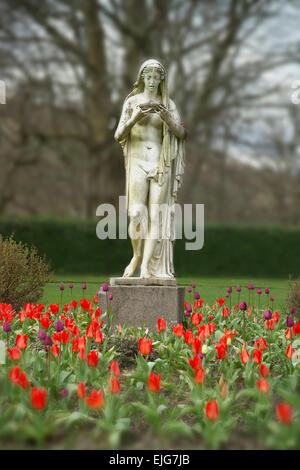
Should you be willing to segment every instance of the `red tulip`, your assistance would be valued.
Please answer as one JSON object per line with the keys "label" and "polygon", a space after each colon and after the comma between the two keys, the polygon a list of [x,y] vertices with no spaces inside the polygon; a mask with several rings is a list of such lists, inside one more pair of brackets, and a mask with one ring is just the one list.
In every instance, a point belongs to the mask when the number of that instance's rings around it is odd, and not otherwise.
{"label": "red tulip", "polygon": [[206,415],[207,419],[212,420],[216,420],[218,417],[218,406],[216,400],[214,400],[210,402],[207,402],[206,407]]}
{"label": "red tulip", "polygon": [[177,324],[175,328],[173,324],[172,327],[173,331],[177,337],[182,337],[183,335],[183,324]]}
{"label": "red tulip", "polygon": [[193,341],[193,350],[194,354],[199,354],[199,353],[201,349],[202,343],[200,339],[198,338],[194,338]]}
{"label": "red tulip", "polygon": [[82,399],[83,398],[85,397],[86,393],[85,388],[85,384],[82,382],[81,381],[78,385],[77,394],[78,398]]}
{"label": "red tulip", "polygon": [[152,348],[152,340],[151,338],[149,342],[146,338],[140,338],[139,341],[139,350],[142,355],[150,355]]}
{"label": "red tulip", "polygon": [[15,361],[19,360],[21,356],[21,354],[17,347],[15,345],[12,349],[8,349],[8,351],[12,360]]}
{"label": "red tulip", "polygon": [[296,336],[300,334],[300,323],[298,322],[299,323],[295,323],[293,327],[292,327],[294,335]]}
{"label": "red tulip", "polygon": [[257,349],[262,350],[260,351],[265,351],[267,348],[267,344],[264,338],[262,337],[261,336],[260,340],[255,340],[254,348],[255,347]]}
{"label": "red tulip", "polygon": [[205,371],[202,369],[199,369],[195,370],[195,382],[200,385],[203,385],[205,382]]}
{"label": "red tulip", "polygon": [[14,366],[10,371],[9,375],[10,379],[13,383],[17,383],[18,379],[20,375],[21,370],[19,366]]}
{"label": "red tulip", "polygon": [[92,303],[88,301],[85,298],[80,300],[80,304],[83,310],[86,312],[92,308]]}
{"label": "red tulip", "polygon": [[161,374],[158,376],[153,372],[151,372],[149,377],[148,382],[149,389],[153,392],[157,392],[160,390],[160,386]]}
{"label": "red tulip", "polygon": [[291,359],[293,353],[295,352],[293,347],[290,345],[289,345],[286,352],[286,357],[289,359]]}
{"label": "red tulip", "polygon": [[269,390],[269,384],[266,379],[262,378],[264,379],[257,379],[257,385],[260,391],[264,393],[265,394],[267,394]]}
{"label": "red tulip", "polygon": [[185,338],[185,343],[189,345],[192,344],[194,337],[194,336],[191,330],[189,329],[187,330],[185,331],[187,332],[183,332],[184,340]]}
{"label": "red tulip", "polygon": [[78,302],[74,300],[70,303],[70,304],[73,310],[75,310],[78,304]]}
{"label": "red tulip", "polygon": [[228,307],[223,307],[223,309],[222,314],[224,318],[230,317],[229,316],[229,311]]}
{"label": "red tulip", "polygon": [[91,339],[92,337],[93,339],[93,332],[92,325],[88,325],[86,329],[86,337]]}
{"label": "red tulip", "polygon": [[98,327],[95,332],[95,336],[94,338],[96,343],[103,343],[103,335],[101,330],[100,327]]}
{"label": "red tulip", "polygon": [[29,387],[30,386],[30,382],[27,380],[27,376],[26,376],[25,372],[21,372],[17,383],[19,386],[25,389]]}
{"label": "red tulip", "polygon": [[78,353],[79,351],[79,341],[78,339],[74,339],[73,341],[72,339],[72,352],[74,353]]}
{"label": "red tulip", "polygon": [[262,351],[258,349],[255,349],[253,353],[253,359],[256,364],[257,364],[261,363],[262,359]]}
{"label": "red tulip", "polygon": [[263,378],[264,376],[264,378],[268,376],[270,372],[268,368],[265,364],[261,364],[260,367],[260,372],[262,376]]}
{"label": "red tulip", "polygon": [[158,332],[160,333],[161,331],[165,331],[166,329],[166,323],[164,319],[163,318],[159,318],[158,321]]}
{"label": "red tulip", "polygon": [[49,308],[54,315],[59,313],[59,304],[51,304],[50,303]]}
{"label": "red tulip", "polygon": [[62,344],[66,344],[70,342],[70,332],[68,332],[65,330],[64,329],[61,333],[61,340]]}
{"label": "red tulip", "polygon": [[50,326],[52,322],[53,321],[50,321],[48,317],[45,317],[41,318],[41,325],[44,329],[48,329]]}
{"label": "red tulip", "polygon": [[42,409],[45,407],[46,403],[46,389],[42,390],[42,389],[38,387],[35,387],[31,389],[31,402],[33,407],[37,409]]}
{"label": "red tulip", "polygon": [[102,390],[98,392],[94,389],[91,393],[91,395],[85,399],[88,406],[94,409],[98,409],[102,407],[104,403],[103,391]]}
{"label": "red tulip", "polygon": [[275,323],[278,323],[280,319],[280,316],[278,312],[276,311],[275,311],[272,318]]}
{"label": "red tulip", "polygon": [[16,345],[19,350],[23,350],[26,349],[27,345],[27,342],[28,334],[23,335],[18,334],[16,338]]}
{"label": "red tulip", "polygon": [[118,378],[119,376],[120,378],[120,369],[117,361],[111,361],[110,366],[110,370],[113,375]]}
{"label": "red tulip", "polygon": [[189,358],[188,359],[189,362],[191,367],[196,370],[197,369],[202,369],[202,362],[199,355],[195,355],[193,359]]}
{"label": "red tulip", "polygon": [[54,356],[55,357],[59,357],[60,352],[57,343],[54,343],[51,348],[51,351]]}
{"label": "red tulip", "polygon": [[280,421],[287,424],[291,422],[292,420],[292,409],[289,405],[285,403],[282,403],[276,406],[276,413],[279,421]]}
{"label": "red tulip", "polygon": [[216,344],[216,348],[218,356],[217,355],[217,359],[224,359],[226,356],[226,346],[225,348],[224,344]]}
{"label": "red tulip", "polygon": [[116,377],[112,377],[111,380],[111,393],[114,394],[118,394],[120,391],[120,384],[117,378]]}
{"label": "red tulip", "polygon": [[285,336],[287,340],[291,340],[291,334],[292,336],[291,330],[289,327],[286,331]]}
{"label": "red tulip", "polygon": [[242,350],[242,353],[239,352],[239,354],[241,358],[243,364],[246,364],[248,361],[250,356],[249,355],[248,351],[246,349],[245,342],[244,342]]}
{"label": "red tulip", "polygon": [[192,324],[197,326],[198,325],[201,323],[203,316],[203,314],[196,313],[192,313],[191,320]]}
{"label": "red tulip", "polygon": [[96,367],[98,363],[98,351],[92,350],[88,355],[88,365],[92,367]]}

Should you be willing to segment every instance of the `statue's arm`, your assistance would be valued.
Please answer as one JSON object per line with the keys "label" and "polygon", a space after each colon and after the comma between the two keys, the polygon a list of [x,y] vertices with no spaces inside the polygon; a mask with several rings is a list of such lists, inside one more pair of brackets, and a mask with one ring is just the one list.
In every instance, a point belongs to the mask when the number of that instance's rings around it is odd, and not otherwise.
{"label": "statue's arm", "polygon": [[179,114],[176,107],[174,103],[170,100],[170,105],[168,111],[165,107],[161,106],[159,112],[160,116],[165,123],[166,123],[169,128],[174,134],[177,138],[184,139],[186,136],[186,130],[182,123],[181,123]]}
{"label": "statue's arm", "polygon": [[120,120],[114,136],[115,140],[119,142],[123,141],[127,137],[131,130],[134,125],[144,116],[150,111],[143,111],[137,104],[132,111],[132,104],[128,99],[124,104]]}
{"label": "statue's arm", "polygon": [[123,107],[120,119],[116,130],[114,136],[115,140],[119,142],[125,139],[130,131],[130,130],[132,126],[130,126],[130,105],[128,101],[126,101],[123,106]]}

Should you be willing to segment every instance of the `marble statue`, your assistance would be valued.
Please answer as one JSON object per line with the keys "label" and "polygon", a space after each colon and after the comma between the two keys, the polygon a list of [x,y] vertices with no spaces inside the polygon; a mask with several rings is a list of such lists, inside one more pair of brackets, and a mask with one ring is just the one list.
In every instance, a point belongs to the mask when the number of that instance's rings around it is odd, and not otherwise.
{"label": "marble statue", "polygon": [[[140,264],[140,278],[173,279],[175,275],[173,261],[173,247],[175,240],[175,228],[174,207],[177,197],[178,190],[181,185],[184,171],[184,143],[186,132],[174,103],[168,95],[167,72],[161,63],[153,58],[144,62],[140,68],[137,79],[132,92],[126,97],[118,126],[115,133],[115,139],[121,144],[124,155],[126,175],[126,207],[130,219],[129,232],[133,249],[133,256],[122,277],[133,277],[136,270]],[[141,214],[145,216],[146,220],[141,219]],[[148,210],[143,213],[143,207]],[[134,232],[133,227],[138,230]]]}

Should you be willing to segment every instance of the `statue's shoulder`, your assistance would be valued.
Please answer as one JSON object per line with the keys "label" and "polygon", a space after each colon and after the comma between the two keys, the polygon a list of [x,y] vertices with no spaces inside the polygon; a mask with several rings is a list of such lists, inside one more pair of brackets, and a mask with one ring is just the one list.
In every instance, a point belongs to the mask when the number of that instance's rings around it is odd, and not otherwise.
{"label": "statue's shoulder", "polygon": [[175,104],[173,100],[169,98],[168,101],[168,107],[170,111],[176,110],[177,109]]}
{"label": "statue's shoulder", "polygon": [[130,97],[126,100],[126,104],[130,107],[132,108],[138,104],[140,102],[138,96],[139,98],[139,93],[138,95],[134,95]]}

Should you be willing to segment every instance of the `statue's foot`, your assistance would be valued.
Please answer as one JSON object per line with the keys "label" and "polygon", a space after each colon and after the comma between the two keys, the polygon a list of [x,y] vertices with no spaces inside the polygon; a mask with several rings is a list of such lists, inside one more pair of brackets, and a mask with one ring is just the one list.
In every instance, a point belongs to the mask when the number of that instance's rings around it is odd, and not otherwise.
{"label": "statue's foot", "polygon": [[132,277],[137,267],[141,262],[142,260],[141,256],[133,256],[130,263],[129,264],[125,269],[123,276],[123,278],[126,277]]}
{"label": "statue's foot", "polygon": [[175,279],[175,276],[171,274],[169,275],[165,274],[167,275],[156,275],[155,277],[158,279]]}
{"label": "statue's foot", "polygon": [[151,276],[147,268],[146,268],[142,266],[141,265],[140,277],[143,278],[150,278]]}

